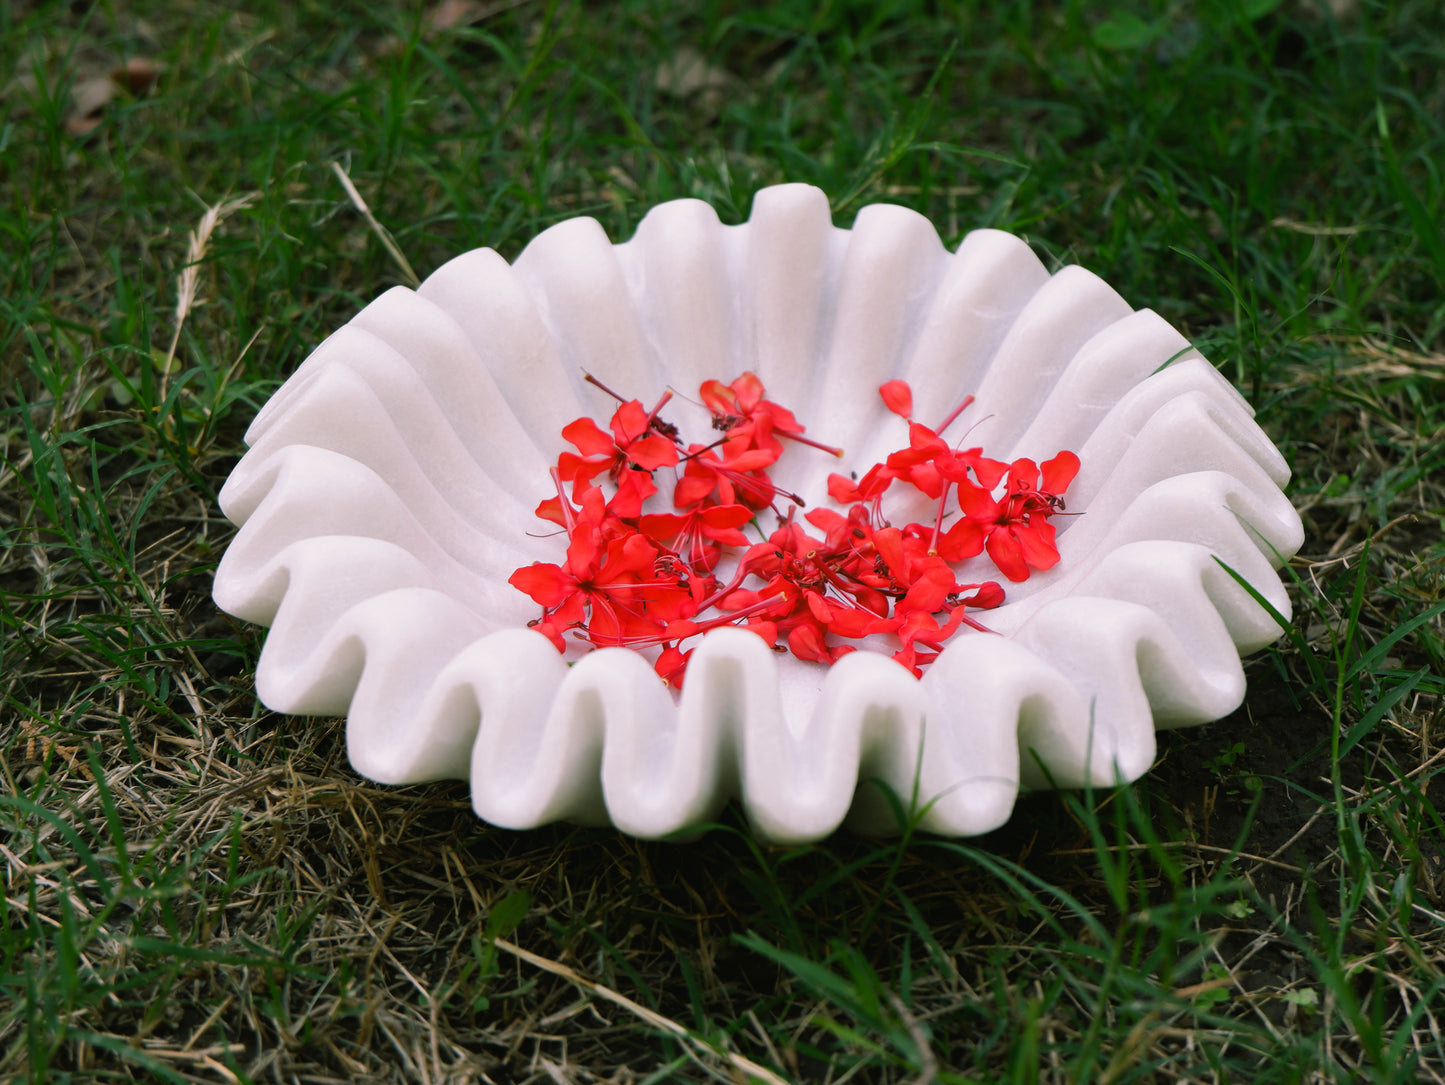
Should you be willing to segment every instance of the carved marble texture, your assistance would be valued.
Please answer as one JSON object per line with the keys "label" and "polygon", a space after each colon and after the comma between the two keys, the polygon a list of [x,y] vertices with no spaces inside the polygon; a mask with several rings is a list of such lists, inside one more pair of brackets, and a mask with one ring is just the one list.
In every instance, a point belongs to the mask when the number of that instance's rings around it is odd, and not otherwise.
{"label": "carved marble texture", "polygon": [[[512,263],[484,248],[445,263],[416,290],[390,289],[327,339],[266,404],[247,433],[248,450],[221,493],[223,512],[240,527],[215,576],[215,601],[232,615],[271,627],[255,676],[260,700],[278,712],[346,716],[346,749],[357,772],[384,783],[468,778],[477,814],[494,825],[523,828],[566,818],[657,838],[702,825],[737,797],[758,837],[784,843],[822,838],[845,821],[863,832],[894,828],[880,783],[920,808],[923,829],[947,835],[981,834],[1005,822],[1022,787],[1108,785],[1146,773],[1156,754],[1155,729],[1216,720],[1240,705],[1246,688],[1240,658],[1276,638],[1279,625],[1220,565],[1233,569],[1282,614],[1290,607],[1276,570],[1302,543],[1301,521],[1282,492],[1289,470],[1242,397],[1156,313],[1134,310],[1099,277],[1074,265],[1050,274],[1021,239],[980,229],[949,253],[927,220],[897,205],[866,206],[850,230],[833,227],[825,195],[805,185],[760,190],[747,223],[725,227],[707,203],[683,199],[653,208],[628,242],[613,245],[595,221],[578,217],[545,230]],[[618,647],[563,656],[525,624],[540,611],[506,579],[530,561],[561,561],[562,545],[532,511],[549,492],[563,426],[584,413],[606,421],[612,402],[582,381],[583,370],[650,404],[668,385],[692,397],[704,378],[730,379],[751,368],[817,438],[843,447],[859,472],[906,442],[906,428],[875,395],[883,380],[908,379],[920,420],[937,420],[972,392],[970,441],[1000,460],[1075,450],[1083,463],[1058,526],[1059,565],[1008,589],[1004,607],[979,616],[1000,635],[959,634],[919,681],[881,652],[857,651],[830,668],[773,653],[756,635],[726,627],[703,637],[679,698],[658,680],[644,656]],[[791,448],[772,473],[784,488],[821,500],[832,457]],[[665,413],[688,434],[706,430],[706,412],[677,398]]]}

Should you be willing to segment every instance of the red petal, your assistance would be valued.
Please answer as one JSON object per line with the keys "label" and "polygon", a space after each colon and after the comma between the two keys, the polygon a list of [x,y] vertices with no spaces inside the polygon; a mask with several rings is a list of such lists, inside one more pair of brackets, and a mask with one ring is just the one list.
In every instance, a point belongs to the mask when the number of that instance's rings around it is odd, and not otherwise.
{"label": "red petal", "polygon": [[657,487],[646,472],[626,470],[619,475],[617,492],[607,505],[608,511],[620,519],[633,520],[639,517],[645,501],[657,493]]}
{"label": "red petal", "polygon": [[918,610],[907,611],[901,620],[897,633],[905,646],[912,646],[915,640],[923,639],[924,643],[928,643],[928,638],[937,633],[938,624],[931,614]]}
{"label": "red petal", "polygon": [[759,378],[750,371],[746,371],[733,382],[730,387],[736,398],[737,405],[743,415],[751,415],[765,394],[765,387]]}
{"label": "red petal", "polygon": [[717,477],[710,472],[703,474],[692,474],[690,464],[688,473],[677,482],[674,491],[674,507],[681,509],[686,509],[706,499],[717,487]]}
{"label": "red petal", "polygon": [[621,644],[623,631],[615,609],[607,597],[593,592],[590,618],[587,623],[588,638],[597,646],[617,646]]}
{"label": "red petal", "polygon": [[1000,504],[987,490],[968,482],[958,483],[957,496],[960,508],[967,518],[983,523],[994,523],[1000,515]]}
{"label": "red petal", "polygon": [[1047,570],[1058,562],[1059,554],[1054,544],[1055,532],[1053,526],[1040,518],[1036,518],[1028,524],[1013,528],[1023,559],[1031,566],[1039,570]]}
{"label": "red petal", "polygon": [[606,498],[599,487],[588,485],[579,480],[573,487],[573,501],[580,506],[579,520],[589,521],[600,528],[606,517]]}
{"label": "red petal", "polygon": [[882,385],[878,390],[888,410],[905,419],[910,419],[912,415],[913,404],[910,386],[904,380],[891,380]]}
{"label": "red petal", "polygon": [[931,498],[936,500],[942,496],[943,479],[936,461],[929,461],[912,466],[908,472],[908,480],[916,488]]}
{"label": "red petal", "polygon": [[921,424],[915,422],[910,424],[909,430],[910,448],[933,455],[947,453],[951,451],[947,443],[940,438],[934,431]]}
{"label": "red petal", "polygon": [[1066,450],[1060,452],[1053,458],[1042,463],[1042,481],[1039,488],[1044,492],[1056,495],[1062,494],[1075,477],[1080,467],[1080,461],[1077,455]]}
{"label": "red petal", "polygon": [[675,444],[658,434],[634,441],[627,446],[627,456],[632,462],[649,471],[659,467],[675,465],[678,461],[678,454]]}
{"label": "red petal", "polygon": [[748,472],[764,470],[777,462],[779,455],[776,451],[765,449],[752,449],[730,457],[722,461],[721,465],[730,471],[737,472]]}
{"label": "red petal", "polygon": [[1038,467],[1032,459],[1022,457],[1012,462],[1009,468],[1008,477],[1008,489],[1010,493],[1020,490],[1034,490],[1038,483]]}
{"label": "red petal", "polygon": [[[655,586],[642,588],[639,593],[645,601],[648,615],[659,622],[672,623],[691,618],[697,611],[696,601],[687,587],[680,586],[673,582],[660,581]],[[667,636],[670,640],[673,636],[669,623]]]}
{"label": "red petal", "polygon": [[965,619],[965,610],[964,606],[958,606],[951,611],[932,641],[925,641],[933,646],[942,648],[943,642],[954,636]]}
{"label": "red petal", "polygon": [[974,595],[965,601],[968,606],[981,609],[992,609],[997,607],[1005,601],[1005,591],[997,582],[989,581],[972,587],[976,588]]}
{"label": "red petal", "polygon": [[682,530],[687,518],[683,515],[662,513],[641,516],[638,522],[638,528],[643,534],[652,539],[661,541],[675,538]]}
{"label": "red petal", "polygon": [[559,651],[565,653],[567,646],[561,631],[552,620],[538,622],[533,628],[547,637]]}
{"label": "red petal", "polygon": [[699,630],[697,623],[688,619],[679,619],[668,622],[662,635],[669,640],[681,640],[696,635]]}
{"label": "red petal", "polygon": [[958,522],[943,535],[939,544],[939,555],[947,561],[958,562],[977,555],[983,550],[988,528],[983,524],[971,519],[963,519]]}
{"label": "red petal", "polygon": [[[849,530],[849,522],[840,514],[834,510],[818,507],[805,514],[803,519],[824,532],[829,536],[828,545],[831,549],[835,547],[832,534]],[[842,477],[834,475],[829,478]]]}
{"label": "red petal", "polygon": [[922,671],[916,662],[917,654],[914,648],[910,645],[893,654],[892,658],[906,668],[916,677],[922,677]]}
{"label": "red petal", "polygon": [[639,401],[631,400],[620,405],[610,420],[610,427],[617,446],[623,448],[643,437],[648,428],[648,413]]}
{"label": "red petal", "polygon": [[588,576],[595,568],[598,558],[600,533],[584,522],[570,537],[567,549],[567,569],[570,574],[580,579]]}
{"label": "red petal", "polygon": [[614,442],[612,436],[600,429],[590,417],[581,417],[568,424],[561,432],[562,437],[574,445],[584,454],[590,456],[611,456],[614,450]]}
{"label": "red petal", "polygon": [[833,610],[829,603],[814,591],[806,591],[804,595],[809,610],[818,621],[825,624],[831,621],[833,614]]}
{"label": "red petal", "polygon": [[737,415],[736,396],[732,389],[715,379],[705,381],[700,387],[699,394],[704,404],[713,414],[725,416]]}
{"label": "red petal", "polygon": [[759,421],[764,420],[775,430],[791,434],[803,433],[804,428],[797,420],[791,411],[771,401],[764,401],[758,405],[757,414]]}
{"label": "red petal", "polygon": [[570,452],[562,452],[558,459],[558,476],[565,481],[570,481],[575,479],[584,484],[588,483],[600,472],[608,468],[611,460],[607,458],[597,457],[582,457]]}
{"label": "red petal", "polygon": [[777,626],[775,622],[757,617],[748,619],[742,628],[754,633],[764,640],[769,647],[776,645],[778,634]]}
{"label": "red petal", "polygon": [[577,581],[558,566],[550,563],[534,563],[514,571],[507,582],[529,596],[536,602],[547,608],[558,606],[577,588]]}
{"label": "red petal", "polygon": [[908,564],[902,542],[901,532],[897,528],[889,527],[874,532],[874,544],[893,576],[901,583],[908,583]]}
{"label": "red petal", "polygon": [[1003,575],[1012,581],[1019,582],[1026,580],[1029,575],[1029,570],[1022,556],[1020,544],[1014,536],[1012,527],[992,531],[987,541],[986,548],[990,557]]}
{"label": "red petal", "polygon": [[701,511],[699,517],[708,527],[717,529],[736,528],[751,520],[755,514],[752,510],[740,504],[713,505]]}
{"label": "red petal", "polygon": [[571,592],[562,603],[552,614],[551,619],[561,630],[581,622],[586,615],[589,604],[589,600],[587,594],[579,589]]}
{"label": "red petal", "polygon": [[836,503],[846,505],[861,499],[856,481],[836,473],[829,475],[827,482],[827,491],[831,499]]}
{"label": "red petal", "polygon": [[828,624],[829,632],[846,638],[855,639],[878,633],[887,632],[897,628],[899,619],[883,617],[858,607],[845,607],[834,605],[831,619]]}
{"label": "red petal", "polygon": [[961,455],[971,466],[978,481],[983,488],[990,491],[996,487],[1008,469],[1008,465],[1002,462],[985,457],[981,455],[981,449],[971,449]]}
{"label": "red petal", "polygon": [[617,577],[627,573],[638,573],[650,570],[658,554],[656,547],[640,532],[633,531],[609,544],[606,564],[607,582],[614,582]]}
{"label": "red petal", "polygon": [[793,629],[788,635],[788,647],[797,658],[815,662],[831,662],[831,657],[825,645],[823,635],[819,627],[812,624],[803,624]]}
{"label": "red petal", "polygon": [[886,617],[888,613],[888,598],[880,591],[864,586],[852,592],[859,606],[881,617]]}
{"label": "red petal", "polygon": [[674,645],[669,645],[660,655],[654,666],[656,672],[670,687],[679,689],[682,687],[688,661],[692,652],[682,652]]}
{"label": "red petal", "polygon": [[955,588],[955,580],[949,566],[940,559],[933,559],[914,580],[903,599],[897,605],[896,610],[917,610],[932,614],[941,609],[947,596]]}
{"label": "red petal", "polygon": [[[750,541],[746,535],[736,528],[715,528],[705,527],[703,531],[704,538],[723,545],[733,547],[746,547],[750,545]],[[709,563],[709,567],[715,566],[722,554],[718,554]]]}

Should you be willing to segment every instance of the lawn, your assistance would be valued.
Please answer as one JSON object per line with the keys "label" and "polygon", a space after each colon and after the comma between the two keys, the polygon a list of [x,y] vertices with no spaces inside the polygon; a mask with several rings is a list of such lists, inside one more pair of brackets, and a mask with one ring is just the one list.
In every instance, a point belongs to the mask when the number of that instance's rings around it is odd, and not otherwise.
{"label": "lawn", "polygon": [[[141,4],[11,1],[0,12],[0,603],[0,860],[0,1080],[191,1082],[1408,1082],[1445,1080],[1445,826],[1437,806],[1445,748],[1445,11],[1435,0],[1084,2],[548,2]],[[350,770],[339,719],[276,716],[256,701],[253,672],[265,631],[221,615],[209,596],[213,571],[233,531],[216,504],[251,417],[312,348],[374,297],[480,245],[512,257],[544,227],[586,213],[621,241],[656,202],[694,195],[738,223],[757,189],[788,180],[821,186],[841,227],[869,202],[897,202],[929,216],[950,248],[978,226],[1020,233],[1051,268],[1077,262],[1180,328],[1246,396],[1290,464],[1307,543],[1287,568],[1295,619],[1276,646],[1248,660],[1249,696],[1228,720],[1162,735],[1155,771],[1126,788],[1027,796],[1005,828],[978,839],[834,837],[806,848],[759,845],[737,811],[690,843],[644,843],[601,828],[494,829],[474,817],[464,783],[383,788]]]}

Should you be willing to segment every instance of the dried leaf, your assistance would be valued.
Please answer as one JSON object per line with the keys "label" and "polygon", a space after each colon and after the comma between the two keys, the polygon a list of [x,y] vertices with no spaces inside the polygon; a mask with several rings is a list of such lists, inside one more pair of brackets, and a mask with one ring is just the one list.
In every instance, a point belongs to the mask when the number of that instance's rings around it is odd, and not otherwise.
{"label": "dried leaf", "polygon": [[101,118],[98,114],[91,116],[68,116],[64,123],[65,132],[76,138],[82,138],[96,129],[101,124]]}
{"label": "dried leaf", "polygon": [[[429,40],[440,34],[462,27],[478,24],[500,13],[530,1],[528,0],[496,0],[487,4],[479,0],[441,0],[425,13],[421,26],[422,36]],[[376,57],[390,57],[402,54],[407,48],[406,39],[397,35],[391,35],[382,40],[372,52]]]}
{"label": "dried leaf", "polygon": [[95,76],[76,81],[71,90],[71,106],[64,123],[66,131],[73,136],[84,136],[100,124],[102,111],[112,101],[119,91],[117,84],[108,76]]}
{"label": "dried leaf", "polygon": [[83,137],[96,129],[101,123],[105,109],[122,91],[134,97],[149,93],[157,83],[162,66],[153,60],[138,57],[129,59],[103,75],[89,75],[76,81],[71,90],[71,105],[64,122],[66,132],[75,137]]}
{"label": "dried leaf", "polygon": [[702,94],[718,95],[731,89],[738,81],[737,77],[726,70],[708,63],[706,59],[694,49],[685,46],[679,49],[672,58],[659,66],[655,78],[655,87],[665,93],[684,98]]}
{"label": "dried leaf", "polygon": [[133,57],[111,70],[109,78],[118,86],[134,97],[141,97],[153,90],[160,76],[162,66],[151,58]]}
{"label": "dried leaf", "polygon": [[427,18],[429,32],[438,32],[452,29],[479,21],[488,15],[492,6],[484,4],[476,0],[443,0],[432,9]]}

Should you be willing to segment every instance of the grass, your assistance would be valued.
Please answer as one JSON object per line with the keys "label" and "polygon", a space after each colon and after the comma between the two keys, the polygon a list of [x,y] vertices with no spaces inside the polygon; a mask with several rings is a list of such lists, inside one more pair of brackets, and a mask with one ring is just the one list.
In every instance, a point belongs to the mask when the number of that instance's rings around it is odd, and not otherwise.
{"label": "grass", "polygon": [[[443,29],[404,5],[156,4],[143,20],[126,5],[21,2],[0,6],[0,527],[1,767],[0,1078],[18,1081],[406,1081],[1413,1082],[1445,1079],[1445,825],[1438,807],[1445,714],[1445,247],[1445,19],[1434,2],[1358,2],[1335,18],[1302,1],[1188,0],[1165,4],[1006,3],[499,3]],[[699,195],[737,222],[763,184],[807,180],[829,192],[842,226],[868,201],[898,201],[930,215],[950,245],[979,225],[1022,232],[1049,261],[1082,263],[1189,334],[1250,399],[1293,466],[1307,549],[1290,566],[1297,620],[1276,647],[1249,661],[1249,700],[1228,721],[1163,737],[1155,773],[1116,792],[1032,796],[1005,829],[976,841],[834,839],[804,848],[761,848],[735,818],[683,847],[566,826],[512,834],[476,821],[462,785],[379,788],[350,772],[336,720],[274,717],[255,701],[252,676],[263,633],[216,613],[209,578],[231,532],[215,505],[250,416],[318,341],[384,289],[475,245],[511,255],[547,224],[585,212],[621,239],[657,201]],[[721,90],[662,87],[658,68],[689,49],[726,76]],[[388,235],[370,226],[336,176],[338,165]],[[128,89],[105,86],[106,72],[138,57]]]}

